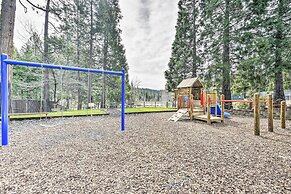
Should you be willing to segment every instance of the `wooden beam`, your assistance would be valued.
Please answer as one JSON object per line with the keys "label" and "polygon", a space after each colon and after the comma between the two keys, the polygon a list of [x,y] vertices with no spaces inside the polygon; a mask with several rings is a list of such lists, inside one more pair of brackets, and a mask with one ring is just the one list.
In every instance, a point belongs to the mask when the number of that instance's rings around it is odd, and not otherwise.
{"label": "wooden beam", "polygon": [[286,128],[286,101],[282,101],[281,104],[280,118],[281,122],[281,128],[284,129]]}
{"label": "wooden beam", "polygon": [[211,105],[210,100],[211,102],[210,94],[208,94],[207,97],[207,124],[211,124],[211,114],[210,116],[211,109],[210,111],[211,108],[210,103]]}
{"label": "wooden beam", "polygon": [[219,115],[217,113],[217,106],[216,105],[217,101],[216,103],[217,99],[217,91],[215,91],[214,98],[215,98],[214,107],[215,113],[214,111],[215,115],[215,116]]}
{"label": "wooden beam", "polygon": [[[221,101],[221,117],[222,121],[220,121],[224,123],[224,103],[225,102]],[[224,98],[224,94],[221,95],[221,100],[224,100],[225,96]]]}
{"label": "wooden beam", "polygon": [[190,97],[189,101],[190,99],[190,119],[192,122],[193,118],[193,107],[194,107],[193,103],[194,105],[193,96],[191,93]]}
{"label": "wooden beam", "polygon": [[254,135],[255,135],[259,136],[260,134],[260,112],[259,101],[259,97],[260,97],[258,93],[257,92],[254,96]]}
{"label": "wooden beam", "polygon": [[273,103],[272,94],[269,94],[268,97],[268,130],[269,132],[273,132],[273,126],[274,128],[273,123]]}

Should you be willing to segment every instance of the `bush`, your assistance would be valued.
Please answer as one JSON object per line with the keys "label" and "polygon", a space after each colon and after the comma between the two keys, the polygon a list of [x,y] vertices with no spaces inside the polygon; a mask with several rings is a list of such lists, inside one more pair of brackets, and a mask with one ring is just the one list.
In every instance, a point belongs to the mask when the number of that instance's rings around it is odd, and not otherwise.
{"label": "bush", "polygon": [[234,108],[237,109],[244,110],[249,108],[250,107],[249,103],[243,102],[234,102],[233,105]]}

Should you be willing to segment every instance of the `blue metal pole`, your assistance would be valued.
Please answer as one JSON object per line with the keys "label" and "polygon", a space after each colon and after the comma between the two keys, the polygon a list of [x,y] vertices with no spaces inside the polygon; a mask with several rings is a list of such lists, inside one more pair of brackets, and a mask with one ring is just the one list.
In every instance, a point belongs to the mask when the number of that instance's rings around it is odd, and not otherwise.
{"label": "blue metal pole", "polygon": [[121,110],[121,131],[124,131],[125,129],[125,71],[126,70],[122,69],[122,95],[121,93],[122,97]]}
{"label": "blue metal pole", "polygon": [[114,71],[110,71],[94,69],[82,68],[66,66],[60,66],[56,65],[39,63],[35,63],[23,61],[9,60],[7,55],[2,53],[1,58],[1,83],[2,101],[1,99],[2,106],[1,111],[2,115],[2,145],[8,145],[8,124],[9,126],[8,108],[8,65],[17,65],[22,66],[37,67],[42,68],[59,69],[73,71],[91,72],[94,73],[102,73],[112,75],[118,75],[122,76],[122,91],[121,118],[121,130],[124,131],[125,129],[125,76],[125,72],[124,68],[121,72]]}
{"label": "blue metal pole", "polygon": [[74,71],[78,71],[85,72],[90,73],[88,72],[95,73],[102,73],[112,75],[122,75],[122,72],[111,71],[95,69],[83,68],[67,66],[63,66],[50,64],[37,63],[31,62],[22,61],[10,60],[5,60],[6,64],[13,65],[25,66],[34,67],[44,68],[55,69],[65,70]]}
{"label": "blue metal pole", "polygon": [[1,97],[2,95],[1,104],[1,114],[2,132],[2,145],[8,145],[8,126],[9,122],[8,113],[8,66],[6,62],[4,60],[8,59],[8,57],[6,54],[2,54],[1,57]]}

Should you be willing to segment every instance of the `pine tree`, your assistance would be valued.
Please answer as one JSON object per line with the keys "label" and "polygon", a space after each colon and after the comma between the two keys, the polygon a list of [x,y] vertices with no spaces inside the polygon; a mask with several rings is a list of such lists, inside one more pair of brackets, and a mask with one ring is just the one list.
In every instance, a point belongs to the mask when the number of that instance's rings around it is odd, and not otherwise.
{"label": "pine tree", "polygon": [[[164,73],[167,80],[166,86],[168,90],[173,91],[181,80],[191,76],[191,69],[193,74],[196,66],[199,75],[201,72],[205,87],[208,88],[214,86],[220,88],[226,99],[231,99],[231,91],[245,96],[249,96],[256,92],[274,90],[274,99],[284,99],[284,92],[283,87],[288,88],[288,74],[290,71],[290,25],[290,2],[286,0],[261,0],[257,1],[237,0],[196,0],[194,1],[180,0],[178,4],[179,8],[175,39],[172,45],[172,52],[170,60],[168,64],[169,69]],[[196,57],[191,57],[195,55],[196,48]]]}
{"label": "pine tree", "polygon": [[172,45],[172,54],[170,60],[168,64],[169,70],[165,71],[165,77],[167,80],[166,88],[170,91],[173,91],[179,83],[184,79],[190,77],[196,77],[200,66],[199,59],[197,53],[197,34],[198,28],[196,22],[198,13],[198,9],[197,7],[198,1],[194,0],[195,1],[185,0],[180,0],[178,3],[178,10],[179,8],[178,14],[175,39]]}
{"label": "pine tree", "polygon": [[[206,80],[210,81],[209,86],[212,85],[212,86],[221,87],[221,92],[225,95],[225,99],[231,99],[231,85],[232,69],[234,68],[237,61],[237,53],[235,49],[236,41],[236,37],[239,33],[238,29],[240,18],[240,11],[242,6],[241,1],[228,0],[214,1],[208,0],[210,1],[204,1],[203,5],[203,9],[201,19],[201,24],[205,26],[201,33],[201,40],[204,52],[203,53],[204,62],[206,66],[204,73]],[[211,80],[210,77],[215,77]]]}
{"label": "pine tree", "polygon": [[[97,18],[99,18],[99,34],[98,32],[100,38],[103,42],[101,50],[102,58],[103,69],[118,71],[123,68],[128,72],[128,66],[127,61],[125,55],[125,50],[121,42],[119,23],[121,18],[121,12],[119,6],[118,0],[112,0],[108,1],[104,0],[101,0],[99,4],[97,14]],[[105,76],[103,76],[102,83],[103,81],[102,96],[102,107],[106,104],[105,96],[106,90],[106,84],[109,88],[107,97],[112,101],[117,102],[121,100],[116,98],[121,94],[114,89],[114,85],[120,84],[118,80],[120,78]],[[128,77],[127,82],[128,84]]]}
{"label": "pine tree", "polygon": [[[284,56],[285,52],[289,52],[290,53],[291,46],[290,45],[290,40],[289,42],[286,40],[288,36],[290,37],[291,32],[290,21],[290,5],[291,5],[290,1],[284,0],[278,0],[277,5],[275,11],[275,27],[276,29],[274,33],[274,43],[275,55],[274,72],[275,76],[274,87],[274,100],[285,100],[284,90],[283,79],[283,72],[289,64],[289,69],[291,69],[290,66],[290,54],[289,57],[289,62],[288,60],[288,56]],[[289,20],[289,22],[286,22],[285,19]]]}
{"label": "pine tree", "polygon": [[[0,53],[6,53],[11,59],[13,56],[14,47],[13,44],[14,30],[15,18],[16,4],[16,0],[2,0],[1,6],[0,31]],[[9,101],[9,111],[13,110],[12,109],[11,100],[12,89],[13,73],[13,67],[9,65],[8,85],[9,83],[9,97],[8,95]]]}
{"label": "pine tree", "polygon": [[[50,52],[50,62],[55,62],[59,64],[74,65],[81,67],[94,68],[120,71],[123,67],[127,72],[128,68],[125,54],[125,50],[121,42],[119,23],[121,16],[118,0],[101,0],[95,1],[73,0],[67,1],[54,1],[50,7],[51,13],[55,15],[58,21],[54,27],[55,33],[52,31],[48,39],[48,48]],[[98,100],[98,96],[102,95],[100,88],[111,85],[108,89],[108,94],[104,89],[104,98],[108,97],[109,101],[120,101],[118,97],[120,89],[117,85],[121,85],[120,81],[120,77],[104,76],[107,81],[103,85],[100,76],[87,75],[78,73],[77,75],[72,73],[57,71],[51,71],[52,77],[51,81],[53,86],[50,90],[50,93],[53,93],[53,101],[59,101],[60,89],[65,87],[68,90],[62,95],[68,103],[70,97],[75,98],[73,92],[77,93],[76,97],[79,110],[83,105]],[[62,84],[58,83],[58,76],[66,77],[62,79]],[[69,91],[68,89],[72,87],[73,82],[76,90],[73,88]],[[84,97],[86,92],[86,98]]]}
{"label": "pine tree", "polygon": [[290,13],[290,8],[287,1],[276,1],[270,0],[268,1],[257,1],[251,2],[245,1],[245,9],[243,18],[244,20],[240,33],[240,38],[237,42],[241,45],[238,49],[241,58],[239,67],[238,65],[236,82],[239,84],[241,82],[246,83],[243,85],[248,85],[245,90],[249,90],[252,93],[262,91],[269,91],[274,89],[274,99],[284,99],[283,78],[284,71],[288,71],[288,63],[290,63],[290,58],[288,54],[290,51],[290,41],[288,37],[290,34],[290,22],[288,19],[288,9]]}

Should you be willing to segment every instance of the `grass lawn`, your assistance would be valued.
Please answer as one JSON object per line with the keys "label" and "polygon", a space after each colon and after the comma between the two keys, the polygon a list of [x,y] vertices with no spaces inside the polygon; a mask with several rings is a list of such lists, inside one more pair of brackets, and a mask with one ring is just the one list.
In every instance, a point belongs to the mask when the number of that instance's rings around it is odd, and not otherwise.
{"label": "grass lawn", "polygon": [[47,113],[43,113],[29,114],[30,113],[24,114],[11,114],[10,117],[12,119],[22,119],[37,118],[54,117],[60,117],[65,116],[63,117],[80,116],[91,115],[96,115],[109,114],[105,111],[101,110],[97,110],[93,109],[95,110],[71,110],[60,112],[50,112],[46,114]]}
{"label": "grass lawn", "polygon": [[[43,118],[50,117],[48,118],[55,117],[67,117],[78,116],[95,115],[99,115],[108,114],[106,111],[93,109],[94,110],[90,110],[84,109],[86,110],[71,110],[60,112],[38,113],[33,114],[27,113],[22,113],[24,114],[18,113],[12,114],[10,115],[10,119],[28,119],[39,118]],[[176,108],[152,107],[142,107],[140,108],[126,108],[125,111],[127,113],[144,113],[161,112],[165,112],[174,111],[178,110]]]}
{"label": "grass lawn", "polygon": [[143,113],[158,112],[162,112],[177,111],[177,108],[172,108],[158,107],[154,108],[156,107],[142,107],[140,108],[127,108],[125,109],[125,113]]}

